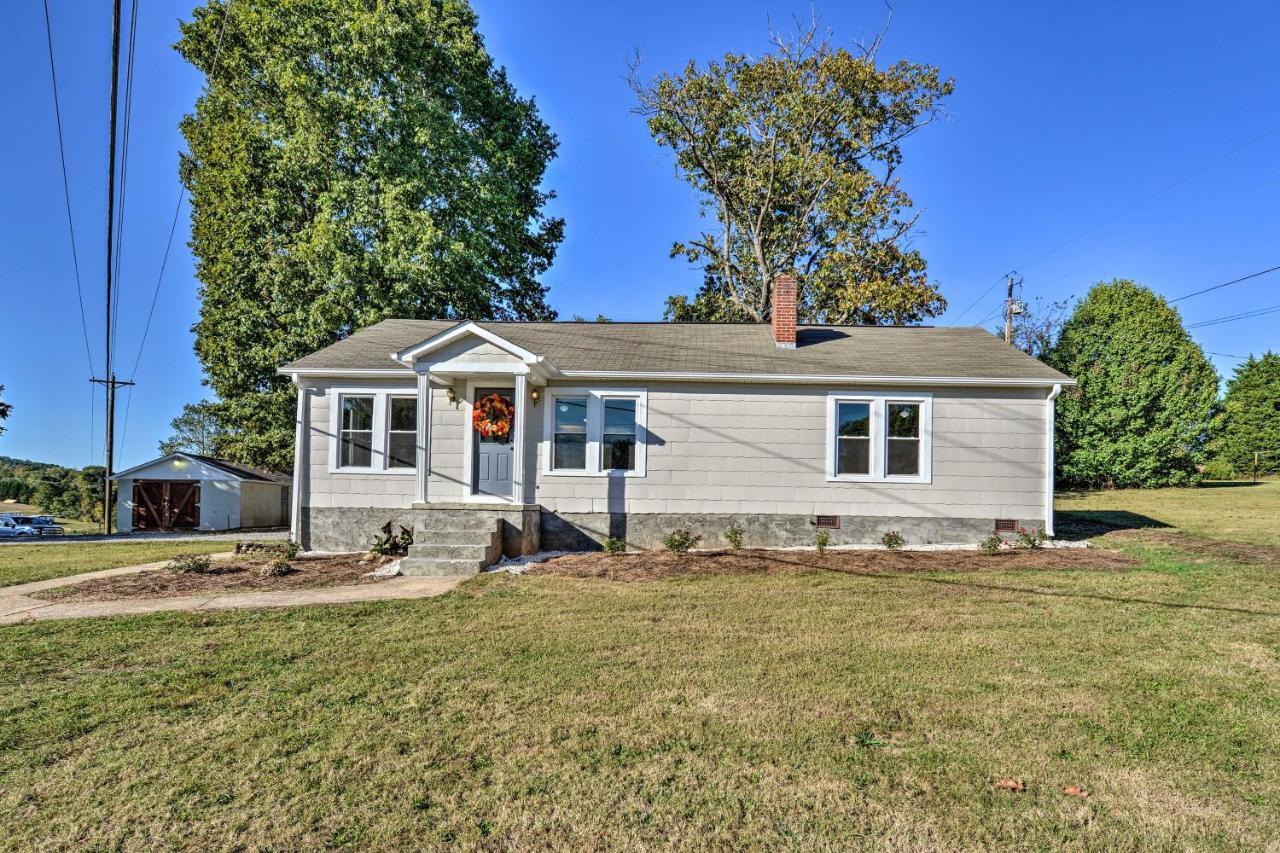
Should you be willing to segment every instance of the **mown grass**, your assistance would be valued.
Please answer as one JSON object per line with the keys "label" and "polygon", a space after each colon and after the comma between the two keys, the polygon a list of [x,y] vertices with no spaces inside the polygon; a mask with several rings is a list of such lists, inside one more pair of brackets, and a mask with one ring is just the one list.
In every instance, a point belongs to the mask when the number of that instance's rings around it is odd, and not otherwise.
{"label": "mown grass", "polygon": [[234,543],[223,541],[190,541],[174,542],[152,541],[133,541],[129,542],[93,542],[83,543],[67,542],[40,544],[0,544],[0,591],[6,586],[100,570],[166,560],[178,554],[189,553],[207,554],[230,551]]}
{"label": "mown grass", "polygon": [[[741,577],[703,576],[628,583],[557,577],[484,576],[438,599],[368,605],[43,623],[0,632],[0,847],[505,847],[1106,848],[1261,848],[1280,835],[1280,595],[1273,566],[1249,565],[1126,542],[1143,565],[1135,571],[893,574],[866,576],[819,572]],[[993,789],[999,777],[1021,778],[1024,794]],[[1063,794],[1067,784],[1087,789],[1088,799]]]}
{"label": "mown grass", "polygon": [[1065,520],[1063,514],[1113,523],[1121,527],[1143,524],[1144,520],[1177,529],[1192,535],[1265,545],[1280,545],[1280,480],[1267,480],[1254,485],[1246,482],[1211,483],[1198,488],[1146,490],[1120,490],[1060,493],[1055,503],[1060,527]]}

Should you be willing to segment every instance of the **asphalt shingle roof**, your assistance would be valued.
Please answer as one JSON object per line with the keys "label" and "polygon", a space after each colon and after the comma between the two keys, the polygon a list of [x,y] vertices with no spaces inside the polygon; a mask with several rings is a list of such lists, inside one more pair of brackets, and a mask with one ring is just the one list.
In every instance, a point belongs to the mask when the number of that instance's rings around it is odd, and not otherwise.
{"label": "asphalt shingle roof", "polygon": [[[799,326],[795,350],[776,348],[768,324],[582,323],[479,322],[483,328],[546,359],[561,371],[742,374],[1029,380],[1067,383],[1071,379],[977,327],[943,327]],[[339,342],[289,364],[283,369],[396,369],[390,354],[413,346],[458,324],[449,320],[392,320],[368,327]]]}

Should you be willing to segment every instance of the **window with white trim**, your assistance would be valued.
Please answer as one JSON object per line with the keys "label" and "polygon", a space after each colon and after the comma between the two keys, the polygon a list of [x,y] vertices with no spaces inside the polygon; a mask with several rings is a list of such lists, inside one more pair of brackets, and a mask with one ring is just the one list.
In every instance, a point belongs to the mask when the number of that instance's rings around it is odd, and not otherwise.
{"label": "window with white trim", "polygon": [[373,444],[374,395],[345,395],[342,397],[341,424],[339,438],[339,467],[368,468],[372,466]]}
{"label": "window with white trim", "polygon": [[387,423],[387,468],[412,469],[416,467],[417,425],[417,397],[388,397],[389,409]]}
{"label": "window with white trim", "polygon": [[932,396],[926,393],[894,394],[879,392],[833,392],[828,397],[828,451],[827,478],[833,481],[926,483],[931,481],[931,422]]}
{"label": "window with white trim", "polygon": [[384,387],[357,386],[330,388],[326,393],[331,400],[329,427],[332,438],[328,458],[329,470],[335,473],[397,475],[411,476],[415,474],[417,457],[417,396],[413,389],[392,386]]}
{"label": "window with white trim", "polygon": [[647,391],[631,389],[548,389],[544,428],[543,471],[547,474],[644,477],[646,457],[645,430]]}

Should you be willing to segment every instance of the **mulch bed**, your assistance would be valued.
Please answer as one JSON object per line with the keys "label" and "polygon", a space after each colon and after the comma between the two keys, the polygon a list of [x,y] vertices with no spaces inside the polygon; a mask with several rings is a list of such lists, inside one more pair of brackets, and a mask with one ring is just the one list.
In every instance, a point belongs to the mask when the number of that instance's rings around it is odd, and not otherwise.
{"label": "mulch bed", "polygon": [[389,562],[393,558],[356,554],[300,557],[289,561],[292,571],[282,576],[260,577],[258,571],[267,559],[237,559],[225,562],[214,562],[207,573],[183,572],[167,568],[85,581],[74,585],[47,590],[39,594],[41,599],[63,601],[105,601],[126,599],[180,597],[195,595],[285,590],[378,582],[383,579],[364,576]]}
{"label": "mulch bed", "polygon": [[567,555],[529,566],[525,575],[548,575],[628,581],[650,580],[685,575],[755,575],[823,570],[859,574],[879,574],[925,572],[959,572],[1033,570],[1124,570],[1137,565],[1137,561],[1112,551],[1093,549],[1006,550],[990,556],[974,551],[930,551],[828,550],[821,556],[813,550],[782,550],[742,549],[678,554],[662,551],[634,552],[615,555],[596,553]]}

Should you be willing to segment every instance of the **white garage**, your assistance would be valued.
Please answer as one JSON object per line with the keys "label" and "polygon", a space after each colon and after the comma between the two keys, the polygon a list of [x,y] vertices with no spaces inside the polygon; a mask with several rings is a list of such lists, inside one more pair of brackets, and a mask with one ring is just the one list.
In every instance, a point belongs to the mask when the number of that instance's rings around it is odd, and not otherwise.
{"label": "white garage", "polygon": [[117,529],[121,532],[152,530],[194,530],[208,531],[289,526],[290,477],[196,454],[174,453],[115,474],[112,479],[117,482]]}

